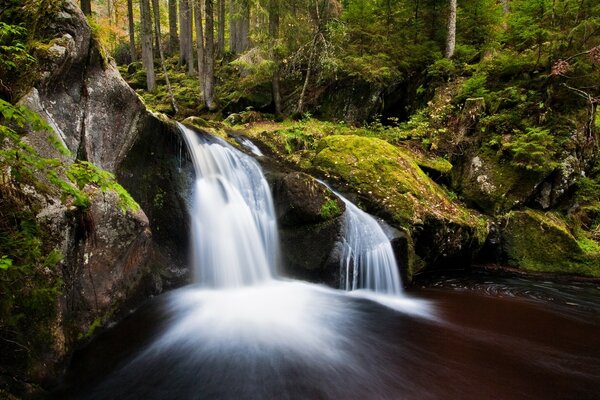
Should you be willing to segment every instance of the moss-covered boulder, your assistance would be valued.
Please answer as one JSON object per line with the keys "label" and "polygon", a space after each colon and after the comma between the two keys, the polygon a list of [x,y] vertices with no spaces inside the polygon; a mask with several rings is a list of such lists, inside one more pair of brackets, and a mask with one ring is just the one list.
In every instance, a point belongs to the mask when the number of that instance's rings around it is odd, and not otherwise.
{"label": "moss-covered boulder", "polygon": [[597,242],[586,238],[577,240],[569,230],[565,221],[555,214],[530,210],[510,212],[503,217],[501,224],[502,252],[509,264],[528,271],[573,274],[591,276],[600,276],[600,246]]}
{"label": "moss-covered boulder", "polygon": [[313,162],[314,166],[323,173],[336,178],[364,197],[365,201],[369,202],[377,212],[390,218],[393,223],[407,228],[413,237],[416,253],[429,265],[465,264],[470,261],[471,254],[484,243],[488,229],[486,219],[474,212],[470,211],[451,200],[448,193],[429,178],[421,169],[409,151],[376,138],[350,135],[332,135],[322,139],[318,145]]}
{"label": "moss-covered boulder", "polygon": [[522,169],[513,165],[507,160],[503,160],[501,156],[489,149],[478,151],[469,157],[462,158],[462,162],[456,164],[452,172],[452,182],[455,189],[460,192],[462,197],[469,205],[477,208],[489,214],[495,215],[505,213],[516,207],[524,205],[535,193],[537,187],[543,180],[545,175],[539,172]]}
{"label": "moss-covered boulder", "polygon": [[283,273],[287,276],[326,284],[337,288],[339,283],[341,248],[340,244],[342,232],[343,214],[346,205],[329,189],[307,174],[296,172],[280,174],[270,174],[269,179],[272,185],[274,199],[280,230],[280,239],[282,250],[282,261]]}

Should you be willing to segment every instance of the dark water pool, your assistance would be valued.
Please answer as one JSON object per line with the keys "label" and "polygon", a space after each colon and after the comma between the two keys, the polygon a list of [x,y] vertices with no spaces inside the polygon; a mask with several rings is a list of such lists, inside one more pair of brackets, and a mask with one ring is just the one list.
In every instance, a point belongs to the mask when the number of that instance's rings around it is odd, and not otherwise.
{"label": "dark water pool", "polygon": [[[226,292],[201,290],[189,287],[158,297],[103,334],[74,357],[64,388],[54,394],[56,398],[91,399],[598,399],[600,380],[600,314],[594,300],[600,294],[593,284],[580,289],[537,281],[494,280],[488,276],[481,282],[446,277],[437,285],[435,279],[409,292],[409,298],[388,305],[306,284],[286,282],[262,288]],[[528,295],[525,286],[537,288],[545,295]],[[579,308],[569,304],[580,301]]]}

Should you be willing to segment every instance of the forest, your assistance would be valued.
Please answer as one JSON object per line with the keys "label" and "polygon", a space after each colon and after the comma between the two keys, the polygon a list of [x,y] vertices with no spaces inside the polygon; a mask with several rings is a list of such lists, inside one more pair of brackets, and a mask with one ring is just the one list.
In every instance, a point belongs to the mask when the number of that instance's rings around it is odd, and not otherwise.
{"label": "forest", "polygon": [[600,378],[600,334],[600,0],[0,0],[0,399],[210,398],[371,399],[594,398]]}

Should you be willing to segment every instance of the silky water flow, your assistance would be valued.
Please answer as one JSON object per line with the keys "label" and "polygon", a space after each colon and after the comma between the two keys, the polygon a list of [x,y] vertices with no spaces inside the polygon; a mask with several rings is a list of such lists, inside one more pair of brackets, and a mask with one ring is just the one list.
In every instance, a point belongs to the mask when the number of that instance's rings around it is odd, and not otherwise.
{"label": "silky water flow", "polygon": [[[513,398],[534,399],[583,398],[596,391],[600,361],[577,343],[600,343],[586,321],[580,322],[521,303],[435,292],[426,297],[435,301],[412,298],[401,293],[398,272],[389,243],[376,221],[346,200],[344,251],[340,267],[346,272],[345,291],[277,277],[278,250],[277,230],[269,188],[256,161],[218,138],[200,135],[180,124],[197,172],[191,209],[195,284],[156,297],[97,339],[71,362],[71,392],[56,398],[109,399],[362,399],[452,399]],[[563,330],[549,332],[554,348],[547,345],[540,326],[562,326]],[[531,335],[525,330],[523,320],[533,324]]]}

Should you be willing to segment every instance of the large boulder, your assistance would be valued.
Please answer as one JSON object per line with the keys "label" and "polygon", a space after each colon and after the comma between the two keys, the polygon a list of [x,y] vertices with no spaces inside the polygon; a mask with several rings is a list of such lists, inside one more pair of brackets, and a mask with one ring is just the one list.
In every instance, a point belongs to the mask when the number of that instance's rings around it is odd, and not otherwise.
{"label": "large boulder", "polygon": [[435,183],[421,170],[409,151],[392,145],[380,139],[349,135],[332,135],[322,139],[318,145],[313,164],[323,173],[338,179],[350,189],[358,193],[364,201],[371,205],[376,213],[386,217],[396,225],[406,228],[413,240],[415,252],[424,263],[415,262],[409,266],[408,276],[409,278],[423,265],[435,266],[468,265],[472,256],[484,243],[488,230],[487,220],[480,215],[461,206],[450,199],[448,193]]}
{"label": "large boulder", "polygon": [[[91,201],[89,206],[83,207],[63,202],[59,190],[40,192],[30,186],[18,188],[24,192],[16,196],[12,187],[11,196],[24,199],[15,208],[22,207],[34,215],[30,223],[37,224],[44,251],[62,256],[50,257],[47,266],[41,260],[27,279],[32,280],[22,295],[32,292],[44,294],[43,301],[36,300],[32,307],[44,304],[44,324],[38,323],[35,315],[31,316],[30,332],[22,331],[22,338],[40,337],[43,345],[27,354],[16,346],[1,349],[5,356],[0,364],[0,398],[6,385],[13,391],[18,381],[49,385],[60,376],[61,367],[76,344],[89,337],[94,330],[125,313],[143,299],[164,289],[165,285],[181,284],[187,255],[185,194],[178,194],[186,175],[186,155],[185,148],[178,137],[176,126],[147,111],[142,101],[120,76],[113,62],[106,58],[78,6],[70,1],[61,2],[53,21],[45,21],[43,35],[49,43],[37,43],[35,53],[39,63],[39,78],[31,82],[32,87],[20,102],[39,114],[55,131],[59,140],[70,150],[70,154],[62,154],[49,144],[47,132],[29,132],[24,139],[43,157],[59,159],[63,167],[77,160],[89,161],[117,175],[142,206],[141,210],[122,210],[116,192],[91,185],[84,187]],[[13,378],[5,383],[1,377],[8,370]],[[24,397],[29,397],[28,388],[16,388]]]}
{"label": "large boulder", "polygon": [[501,225],[501,247],[503,256],[509,264],[527,271],[584,275],[600,277],[600,245],[591,239],[585,238],[577,240],[569,230],[567,224],[558,215],[544,212],[529,210],[511,212],[502,217]]}
{"label": "large boulder", "polygon": [[340,267],[343,214],[346,206],[333,192],[310,176],[303,173],[294,172],[285,174],[275,174],[270,177],[280,232],[280,237],[282,252],[282,272],[287,276],[327,284],[333,287],[339,287],[340,277]]}

